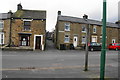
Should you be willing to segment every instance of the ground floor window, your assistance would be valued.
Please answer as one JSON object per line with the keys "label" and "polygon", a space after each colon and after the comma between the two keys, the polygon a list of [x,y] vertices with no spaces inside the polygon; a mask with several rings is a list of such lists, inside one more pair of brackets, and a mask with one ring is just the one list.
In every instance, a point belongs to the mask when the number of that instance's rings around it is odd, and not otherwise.
{"label": "ground floor window", "polygon": [[20,46],[30,46],[30,35],[20,35]]}
{"label": "ground floor window", "polygon": [[0,33],[0,45],[4,44],[4,33]]}
{"label": "ground floor window", "polygon": [[97,36],[92,36],[92,42],[97,42]]}
{"label": "ground floor window", "polygon": [[64,41],[65,43],[69,43],[69,39],[70,41],[69,36],[70,35],[65,35]]}
{"label": "ground floor window", "polygon": [[86,42],[86,37],[84,36],[82,36],[82,44],[85,44]]}

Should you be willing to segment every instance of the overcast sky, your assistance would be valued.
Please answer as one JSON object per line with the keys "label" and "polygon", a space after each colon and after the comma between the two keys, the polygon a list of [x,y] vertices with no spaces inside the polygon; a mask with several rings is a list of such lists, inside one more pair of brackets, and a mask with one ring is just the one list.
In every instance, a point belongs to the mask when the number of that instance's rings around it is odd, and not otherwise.
{"label": "overcast sky", "polygon": [[[103,0],[1,0],[0,3],[1,3],[0,6],[0,13],[5,13],[9,11],[10,10],[12,10],[14,13],[17,9],[17,4],[21,3],[23,7],[23,9],[40,10],[46,10],[47,12],[47,21],[46,26],[47,30],[51,31],[55,26],[57,17],[57,12],[59,9],[62,13],[62,15],[77,17],[83,18],[81,17],[85,14],[87,14],[88,15],[90,19],[99,20],[103,19],[102,18],[102,14]],[[120,0],[107,0],[107,21],[110,22],[116,22],[118,19],[118,3]]]}

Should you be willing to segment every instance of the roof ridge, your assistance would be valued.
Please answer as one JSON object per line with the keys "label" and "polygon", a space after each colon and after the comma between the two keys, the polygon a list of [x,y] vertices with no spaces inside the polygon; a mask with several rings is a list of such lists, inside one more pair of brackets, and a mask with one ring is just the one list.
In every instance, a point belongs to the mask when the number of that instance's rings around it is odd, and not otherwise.
{"label": "roof ridge", "polygon": [[33,10],[25,9],[21,9],[24,11],[47,11],[45,10]]}
{"label": "roof ridge", "polygon": [[[67,17],[79,19],[84,19],[79,17],[70,16],[58,15],[62,17]],[[101,21],[92,19],[88,19],[88,20],[92,21],[103,22]],[[110,22],[106,22],[109,23],[115,24],[116,23]]]}

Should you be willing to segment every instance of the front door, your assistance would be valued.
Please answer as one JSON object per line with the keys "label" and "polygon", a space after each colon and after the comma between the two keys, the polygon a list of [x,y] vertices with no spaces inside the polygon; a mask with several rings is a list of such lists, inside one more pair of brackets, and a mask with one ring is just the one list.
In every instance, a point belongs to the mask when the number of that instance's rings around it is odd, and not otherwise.
{"label": "front door", "polygon": [[74,47],[77,47],[78,37],[76,36],[74,36],[73,43]]}
{"label": "front door", "polygon": [[35,49],[41,49],[41,36],[36,36],[36,43],[35,41],[36,45],[35,43]]}

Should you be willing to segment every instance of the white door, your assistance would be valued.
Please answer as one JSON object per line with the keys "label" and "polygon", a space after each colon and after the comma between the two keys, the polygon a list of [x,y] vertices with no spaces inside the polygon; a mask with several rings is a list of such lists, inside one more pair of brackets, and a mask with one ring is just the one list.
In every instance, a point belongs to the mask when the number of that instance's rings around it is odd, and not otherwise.
{"label": "white door", "polygon": [[74,47],[77,47],[78,37],[76,36],[74,36],[73,43]]}
{"label": "white door", "polygon": [[114,39],[112,39],[112,43],[115,43],[117,41]]}

